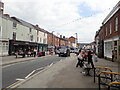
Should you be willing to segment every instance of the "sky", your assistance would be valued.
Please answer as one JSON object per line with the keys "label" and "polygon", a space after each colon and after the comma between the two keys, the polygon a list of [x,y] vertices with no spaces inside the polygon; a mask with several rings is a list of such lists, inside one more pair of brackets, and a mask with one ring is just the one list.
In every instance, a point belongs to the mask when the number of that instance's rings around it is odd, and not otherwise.
{"label": "sky", "polygon": [[117,3],[120,0],[2,0],[3,3],[4,1],[4,13],[10,14],[10,16],[14,16],[30,23],[34,25],[38,24],[39,26],[40,27],[50,32],[54,31],[54,34],[59,36],[60,35],[67,37],[73,36],[76,37],[76,34],[74,33],[77,33],[78,42],[81,43],[89,43],[94,41],[94,37],[97,30],[98,31],[102,23],[105,18]]}

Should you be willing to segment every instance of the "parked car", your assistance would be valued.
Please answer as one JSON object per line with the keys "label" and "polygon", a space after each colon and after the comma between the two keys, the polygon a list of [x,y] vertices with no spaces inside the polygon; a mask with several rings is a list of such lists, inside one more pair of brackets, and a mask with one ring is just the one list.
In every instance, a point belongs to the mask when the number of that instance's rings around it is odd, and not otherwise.
{"label": "parked car", "polygon": [[66,57],[70,56],[70,49],[66,48],[60,48],[59,51],[59,57],[63,56],[67,56]]}

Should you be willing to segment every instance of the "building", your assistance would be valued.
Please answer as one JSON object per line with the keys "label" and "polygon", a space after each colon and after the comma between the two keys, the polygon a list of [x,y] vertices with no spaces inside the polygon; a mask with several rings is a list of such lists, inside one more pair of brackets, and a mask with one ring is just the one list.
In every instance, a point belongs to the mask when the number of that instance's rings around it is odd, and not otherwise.
{"label": "building", "polygon": [[115,60],[118,61],[120,60],[120,0],[112,10],[103,21],[99,31],[98,32],[95,37],[97,41],[98,40],[99,40],[98,45],[98,54],[102,53],[104,55],[99,55],[106,58],[112,58],[112,50],[115,50],[116,53]]}
{"label": "building", "polygon": [[0,14],[3,14],[4,12],[4,3],[0,1]]}
{"label": "building", "polygon": [[76,38],[72,36],[70,37],[69,38],[69,39],[72,43],[72,47],[77,47],[76,42]]}
{"label": "building", "polygon": [[[26,51],[24,52],[29,51],[30,51],[34,49],[37,49],[38,52],[44,52],[48,50],[48,48],[52,48],[54,49],[59,46],[63,45],[66,46],[71,46],[69,47],[73,46],[71,45],[71,41],[64,37],[59,37],[53,34],[53,32],[51,33],[39,27],[39,25],[34,25],[30,23],[16,17],[12,17],[8,14],[4,14],[3,12],[4,8],[4,3],[1,3],[0,1],[0,6],[2,10],[0,12],[1,12],[0,17],[0,21],[3,21],[1,22],[0,23],[0,49],[1,53],[0,51],[0,56],[7,55],[11,55],[15,54],[16,51],[21,50]],[[72,43],[73,44],[76,42],[74,41]]]}

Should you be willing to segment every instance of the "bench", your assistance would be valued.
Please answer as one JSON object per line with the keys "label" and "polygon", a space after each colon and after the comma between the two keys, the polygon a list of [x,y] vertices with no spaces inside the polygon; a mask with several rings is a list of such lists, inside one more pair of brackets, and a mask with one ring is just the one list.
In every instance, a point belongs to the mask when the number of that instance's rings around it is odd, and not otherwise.
{"label": "bench", "polygon": [[105,71],[103,71],[99,73],[98,76],[98,82],[99,90],[101,89],[101,85],[108,86],[106,87],[110,90],[110,88],[114,88],[112,87],[117,88],[114,90],[120,89],[120,73],[111,72]]}
{"label": "bench", "polygon": [[90,64],[89,64],[85,62],[84,61],[83,69],[82,73],[86,76],[93,76],[93,72],[94,74],[93,69]]}
{"label": "bench", "polygon": [[105,67],[95,67],[94,70],[94,84],[95,82],[95,77],[98,77],[99,73],[103,71],[107,71],[111,72],[113,71],[109,68]]}

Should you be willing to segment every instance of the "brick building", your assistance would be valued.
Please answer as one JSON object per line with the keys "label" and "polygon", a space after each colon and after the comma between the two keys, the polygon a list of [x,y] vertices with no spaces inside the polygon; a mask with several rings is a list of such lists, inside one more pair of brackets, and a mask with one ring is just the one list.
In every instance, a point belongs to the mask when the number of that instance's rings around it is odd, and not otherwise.
{"label": "brick building", "polygon": [[[112,10],[103,21],[102,24],[101,28],[100,29],[96,35],[95,38],[99,40],[98,45],[98,54],[101,56],[101,57],[112,58],[112,50],[115,50],[116,54],[115,55],[115,60],[118,61],[120,60],[120,0]],[[102,55],[99,54],[104,54]]]}
{"label": "brick building", "polygon": [[0,14],[3,14],[4,10],[4,3],[0,1]]}

